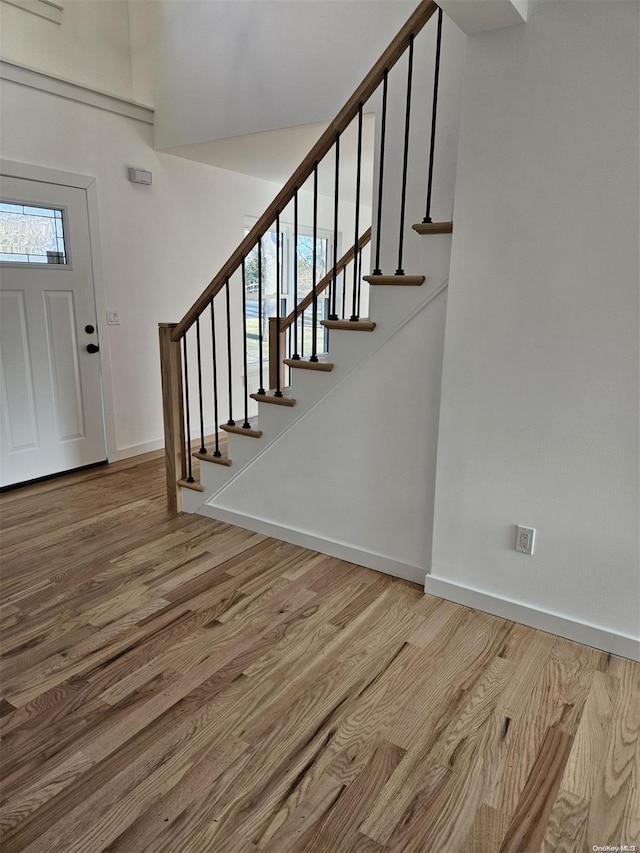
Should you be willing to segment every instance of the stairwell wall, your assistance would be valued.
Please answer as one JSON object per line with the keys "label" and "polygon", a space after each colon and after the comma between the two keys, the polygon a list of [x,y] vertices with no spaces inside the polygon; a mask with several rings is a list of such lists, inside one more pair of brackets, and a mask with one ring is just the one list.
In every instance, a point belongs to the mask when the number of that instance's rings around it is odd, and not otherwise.
{"label": "stairwell wall", "polygon": [[[638,3],[539,2],[531,5],[528,24],[469,37],[463,99],[439,434],[432,571],[425,588],[430,591],[621,653],[637,656],[640,629],[639,470],[638,80]],[[538,529],[534,556],[514,552],[516,523]]]}

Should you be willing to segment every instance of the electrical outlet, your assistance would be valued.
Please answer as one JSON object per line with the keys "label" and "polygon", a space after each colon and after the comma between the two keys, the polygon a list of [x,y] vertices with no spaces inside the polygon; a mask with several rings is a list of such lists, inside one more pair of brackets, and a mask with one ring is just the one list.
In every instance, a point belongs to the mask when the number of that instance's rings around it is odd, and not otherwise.
{"label": "electrical outlet", "polygon": [[534,543],[536,529],[522,526],[516,526],[516,533],[515,550],[523,554],[533,555]]}

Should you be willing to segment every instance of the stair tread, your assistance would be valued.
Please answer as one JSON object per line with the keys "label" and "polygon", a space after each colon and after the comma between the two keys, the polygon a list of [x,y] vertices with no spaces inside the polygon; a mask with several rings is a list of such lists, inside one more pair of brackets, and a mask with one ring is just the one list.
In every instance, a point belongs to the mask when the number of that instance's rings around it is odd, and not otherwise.
{"label": "stair tread", "polygon": [[282,389],[282,396],[278,397],[275,396],[275,389],[270,389],[265,394],[251,393],[250,397],[259,402],[291,407],[296,405],[296,400],[287,394],[291,389],[286,389]]}
{"label": "stair tread", "polygon": [[230,459],[226,456],[223,455],[218,457],[214,456],[213,453],[208,453],[204,454],[199,452],[193,452],[193,457],[203,461],[228,466],[232,464]]}
{"label": "stair tread", "polygon": [[362,318],[356,321],[352,321],[347,319],[337,320],[322,320],[320,324],[328,329],[333,330],[360,331],[372,331],[376,328],[376,323],[367,318]]}
{"label": "stair tread", "polygon": [[425,276],[407,275],[372,275],[362,277],[371,285],[413,286],[418,286],[423,284],[425,280]]}
{"label": "stair tread", "polygon": [[283,362],[290,367],[300,369],[304,369],[328,372],[333,370],[334,364],[327,360],[327,354],[319,354],[317,362],[311,362],[308,358],[294,359],[284,359]]}
{"label": "stair tread", "polygon": [[204,492],[206,488],[197,482],[189,482],[185,479],[179,479],[177,485],[195,491]]}
{"label": "stair tread", "polygon": [[255,438],[261,438],[263,433],[260,429],[246,428],[240,422],[233,425],[229,424],[220,425],[222,430],[229,433]]}
{"label": "stair tread", "polygon": [[453,229],[453,221],[446,221],[444,222],[417,223],[412,226],[413,230],[422,235],[435,234],[452,233]]}

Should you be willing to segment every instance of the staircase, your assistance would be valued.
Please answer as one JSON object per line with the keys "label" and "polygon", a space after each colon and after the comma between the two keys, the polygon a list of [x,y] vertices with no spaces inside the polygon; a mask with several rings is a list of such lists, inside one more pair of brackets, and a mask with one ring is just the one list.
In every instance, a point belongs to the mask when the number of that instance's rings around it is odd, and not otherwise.
{"label": "staircase", "polygon": [[[430,490],[429,460],[421,457],[424,433],[437,434],[440,378],[452,221],[432,222],[430,214],[435,147],[442,13],[431,0],[423,0],[273,202],[179,324],[160,324],[168,502],[171,511],[198,512],[417,582],[425,580],[424,550],[429,526],[412,489],[397,488],[425,467],[425,490]],[[430,27],[434,65],[428,162],[423,163],[427,199],[424,220],[408,228],[404,219],[414,215],[415,184],[408,180],[413,96],[422,90],[414,79],[414,41],[433,14],[437,13],[437,29]],[[378,117],[373,228],[362,231],[361,146],[364,109],[374,109]],[[340,201],[340,137],[353,121],[358,125],[358,151],[353,219],[345,223]],[[319,173],[333,169],[333,255],[324,274],[318,248]],[[248,353],[251,343],[247,297],[250,264],[257,283],[258,388],[250,388]],[[297,249],[304,207],[308,208],[313,286],[305,295],[298,291]],[[292,311],[283,310],[284,245],[282,237],[284,221],[293,222],[294,265]],[[268,250],[275,270],[275,317],[264,317]],[[353,246],[338,259],[339,235],[353,229]],[[392,133],[398,132],[400,157],[391,163]],[[404,254],[419,258],[419,269],[404,270]],[[397,378],[381,388],[381,366]],[[365,257],[370,250],[373,273],[363,276]],[[406,251],[410,241],[424,241],[419,251]]]}

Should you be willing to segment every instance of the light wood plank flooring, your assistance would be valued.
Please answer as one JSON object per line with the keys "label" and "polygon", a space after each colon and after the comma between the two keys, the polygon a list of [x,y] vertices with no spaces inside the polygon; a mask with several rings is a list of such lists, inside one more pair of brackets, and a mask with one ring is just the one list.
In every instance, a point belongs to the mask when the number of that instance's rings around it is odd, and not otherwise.
{"label": "light wood plank flooring", "polygon": [[591,851],[594,845],[640,845],[640,665],[423,594],[417,586],[227,525],[194,516],[166,517],[162,460],[155,454],[1,495],[3,561],[0,618],[3,661],[0,709],[2,760],[1,850],[35,853],[411,853],[510,853],[529,851]]}

